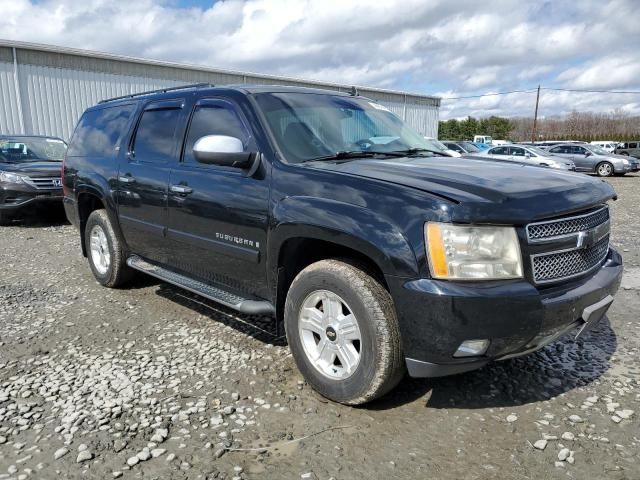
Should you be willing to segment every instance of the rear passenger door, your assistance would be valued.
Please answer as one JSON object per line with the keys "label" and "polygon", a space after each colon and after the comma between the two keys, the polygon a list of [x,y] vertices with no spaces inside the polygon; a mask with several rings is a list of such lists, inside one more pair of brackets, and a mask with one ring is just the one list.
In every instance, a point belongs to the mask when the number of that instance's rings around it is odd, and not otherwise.
{"label": "rear passenger door", "polygon": [[193,154],[193,147],[197,140],[208,135],[225,135],[240,139],[246,152],[256,152],[258,148],[249,124],[234,102],[222,98],[199,99],[193,107],[184,142],[182,159],[179,165],[171,170],[169,192],[169,220],[167,236],[173,250],[180,253],[171,259],[173,267],[207,283],[219,285],[229,290],[266,297],[271,293],[266,291],[266,244],[267,238],[269,185],[267,173],[261,169],[252,174],[242,169],[217,165],[198,163]]}
{"label": "rear passenger door", "polygon": [[118,175],[118,210],[121,227],[126,241],[132,252],[152,261],[166,263],[168,255],[165,233],[167,222],[168,185],[170,169],[176,165],[179,152],[179,139],[184,129],[184,99],[173,99],[152,102],[147,104],[139,115],[136,127],[130,138],[127,151],[120,163]]}

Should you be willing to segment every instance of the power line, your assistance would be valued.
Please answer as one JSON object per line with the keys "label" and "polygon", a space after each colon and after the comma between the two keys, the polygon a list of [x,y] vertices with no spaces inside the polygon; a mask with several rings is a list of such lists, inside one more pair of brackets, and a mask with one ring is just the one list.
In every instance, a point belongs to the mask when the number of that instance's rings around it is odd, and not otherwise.
{"label": "power line", "polygon": [[[577,89],[556,88],[548,87],[540,87],[540,90],[555,91],[562,91],[580,93],[599,93],[622,94],[640,94],[640,91],[631,91],[609,90],[599,90]],[[532,88],[530,89],[490,93],[475,95],[455,97],[442,97],[442,100],[455,100],[476,98],[505,95],[517,93],[533,93],[537,91],[537,88]]]}
{"label": "power line", "polygon": [[565,89],[561,88],[541,87],[542,90],[563,91],[571,92],[590,93],[601,93],[624,94],[640,94],[640,91],[628,91],[606,90],[598,90],[576,89]]}
{"label": "power line", "polygon": [[533,89],[523,90],[517,90],[504,92],[490,93],[485,94],[468,96],[454,97],[442,97],[443,100],[455,100],[460,99],[477,98],[489,96],[505,95],[509,94],[518,93],[531,93],[536,91],[538,89],[534,88]]}

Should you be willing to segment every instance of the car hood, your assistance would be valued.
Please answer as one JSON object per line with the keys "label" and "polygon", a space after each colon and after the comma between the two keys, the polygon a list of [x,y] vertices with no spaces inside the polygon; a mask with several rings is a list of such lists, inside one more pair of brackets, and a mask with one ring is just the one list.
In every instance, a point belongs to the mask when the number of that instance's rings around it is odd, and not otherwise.
{"label": "car hood", "polygon": [[35,175],[57,177],[55,176],[60,176],[62,163],[60,162],[52,162],[42,161],[40,162],[28,162],[20,163],[0,162],[0,171],[6,171],[18,173],[31,176]]}
{"label": "car hood", "polygon": [[454,204],[449,209],[452,221],[521,224],[534,220],[561,215],[585,209],[616,197],[615,190],[604,181],[580,174],[535,166],[480,159],[441,157],[413,157],[386,159],[365,159],[339,163],[314,163],[313,167],[387,182],[419,190],[443,198]]}

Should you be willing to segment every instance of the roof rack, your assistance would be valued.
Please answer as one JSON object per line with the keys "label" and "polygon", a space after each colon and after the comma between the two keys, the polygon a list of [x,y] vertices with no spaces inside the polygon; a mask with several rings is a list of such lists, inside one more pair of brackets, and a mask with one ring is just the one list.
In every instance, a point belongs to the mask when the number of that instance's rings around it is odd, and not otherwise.
{"label": "roof rack", "polygon": [[196,84],[192,84],[166,88],[148,91],[126,95],[102,100],[97,103],[101,104],[113,101],[118,100],[153,94],[160,93],[185,89],[196,88],[210,87],[214,87],[215,85],[208,83],[200,83]]}

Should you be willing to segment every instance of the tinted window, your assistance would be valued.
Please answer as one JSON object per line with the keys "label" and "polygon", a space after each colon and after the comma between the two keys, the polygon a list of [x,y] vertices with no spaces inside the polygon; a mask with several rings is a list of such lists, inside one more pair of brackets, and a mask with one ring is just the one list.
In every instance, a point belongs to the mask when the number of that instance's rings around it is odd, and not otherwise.
{"label": "tinted window", "polygon": [[628,149],[629,148],[637,148],[637,143],[633,142],[635,143],[629,143]]}
{"label": "tinted window", "polygon": [[487,152],[494,155],[508,155],[508,148],[506,147],[497,147],[492,149]]}
{"label": "tinted window", "polygon": [[557,147],[551,148],[549,151],[552,153],[567,154],[571,153],[570,151],[571,147],[569,146],[559,146]]}
{"label": "tinted window", "polygon": [[69,149],[68,156],[110,157],[115,155],[116,149],[124,133],[135,107],[134,105],[123,105],[93,110],[85,112],[78,124],[74,132]]}
{"label": "tinted window", "polygon": [[525,152],[523,148],[513,147],[510,148],[511,155],[524,157],[525,156]]}
{"label": "tinted window", "polygon": [[137,130],[133,148],[136,160],[142,161],[159,162],[165,162],[169,160],[173,157],[175,150],[175,135],[181,113],[181,109],[161,109],[159,110],[147,110],[143,114]]}
{"label": "tinted window", "polygon": [[187,136],[184,153],[184,161],[187,163],[197,163],[197,161],[193,156],[193,147],[197,140],[204,136],[211,135],[224,135],[238,138],[242,141],[245,151],[249,151],[248,146],[250,137],[240,119],[231,106],[222,104],[218,105],[207,105],[197,107],[193,115]]}
{"label": "tinted window", "polygon": [[584,147],[576,146],[572,146],[571,149],[571,153],[575,154],[579,154],[583,155],[587,153],[587,151]]}

